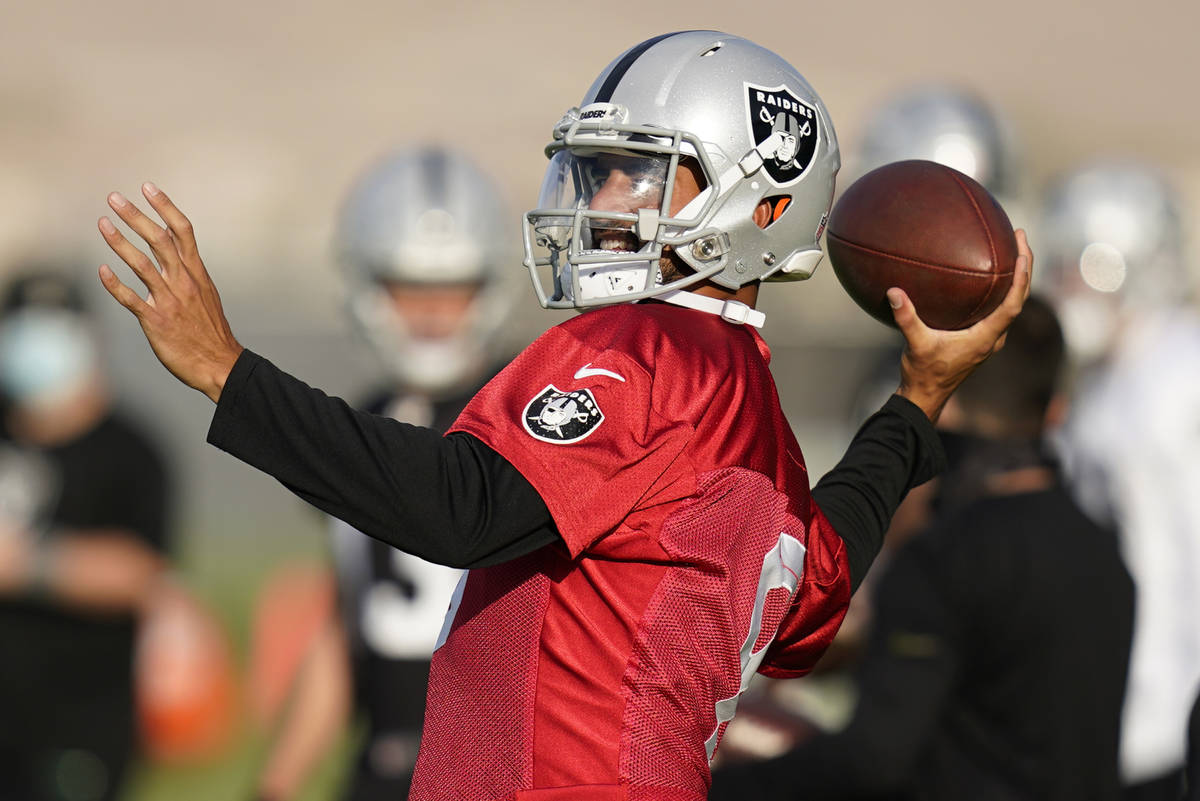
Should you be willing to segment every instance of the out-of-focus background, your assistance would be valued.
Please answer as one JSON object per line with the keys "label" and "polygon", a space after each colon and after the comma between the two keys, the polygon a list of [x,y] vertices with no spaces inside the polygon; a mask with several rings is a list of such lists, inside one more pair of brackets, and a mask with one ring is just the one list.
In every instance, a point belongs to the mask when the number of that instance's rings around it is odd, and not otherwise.
{"label": "out-of-focus background", "polygon": [[[535,205],[550,128],[612,57],[630,45],[663,31],[708,27],[744,35],[791,60],[817,89],[831,112],[843,151],[843,187],[856,173],[857,144],[866,112],[900,87],[927,81],[953,81],[976,91],[1007,119],[1019,157],[1019,181],[1010,210],[1015,222],[1038,232],[1029,210],[1044,180],[1093,156],[1133,155],[1161,166],[1183,194],[1191,235],[1200,203],[1200,104],[1194,103],[1200,6],[1170,0],[981,4],[928,0],[829,4],[680,2],[540,3],[235,2],[82,4],[51,0],[6,6],[0,27],[0,278],[31,262],[67,262],[84,275],[103,320],[119,398],[164,439],[180,469],[176,550],[180,572],[229,627],[237,661],[246,658],[251,598],[272,564],[324,550],[321,517],[272,481],[203,443],[213,406],[159,368],[133,319],[102,294],[95,266],[113,260],[94,227],[111,189],[137,198],[139,183],[152,179],[172,195],[193,223],[239,341],[330,393],[354,397],[372,383],[375,364],[349,331],[330,241],[339,202],[351,181],[380,156],[399,146],[434,141],[464,150],[500,180],[516,213]],[[825,264],[808,283],[770,286],[764,304],[781,393],[815,477],[834,462],[848,439],[849,396],[870,365],[859,353],[889,343],[891,334],[853,306]],[[220,755],[191,766],[144,765],[131,789],[133,798],[251,797],[255,746],[237,734]],[[562,317],[537,308],[531,291],[510,335],[514,350]],[[513,217],[513,280],[524,280]]]}

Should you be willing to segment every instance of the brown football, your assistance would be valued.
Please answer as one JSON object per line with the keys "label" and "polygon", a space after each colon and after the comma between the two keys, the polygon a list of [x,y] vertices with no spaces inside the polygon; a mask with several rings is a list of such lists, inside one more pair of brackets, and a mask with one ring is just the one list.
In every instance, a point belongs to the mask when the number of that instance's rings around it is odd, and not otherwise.
{"label": "brown football", "polygon": [[962,329],[980,320],[999,304],[1012,282],[1017,250],[1013,228],[1004,210],[981,184],[952,168],[930,161],[914,160],[891,163],[873,170],[855,181],[835,204],[828,225],[827,246],[832,267],[845,290],[860,307],[885,324],[896,325],[885,292],[893,286],[906,290],[922,320],[933,329]]}

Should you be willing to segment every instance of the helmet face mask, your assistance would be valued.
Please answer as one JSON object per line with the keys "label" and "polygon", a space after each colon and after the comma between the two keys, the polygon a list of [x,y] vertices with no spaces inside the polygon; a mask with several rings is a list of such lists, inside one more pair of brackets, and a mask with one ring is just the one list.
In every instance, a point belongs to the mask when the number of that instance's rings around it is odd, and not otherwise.
{"label": "helmet face mask", "polygon": [[[834,178],[840,163],[836,138],[823,104],[801,76],[779,57],[743,39],[709,31],[690,31],[650,40],[627,51],[601,74],[578,108],[571,109],[555,127],[546,151],[551,160],[537,209],[526,213],[524,227],[525,262],[543,307],[580,308],[670,295],[706,281],[731,291],[758,280],[800,280],[809,276],[821,257],[818,241],[832,200]],[[624,183],[624,202],[611,202],[616,192],[602,181],[615,175]],[[681,170],[695,177],[694,197],[681,194]],[[756,209],[767,200],[773,214],[764,227],[755,222]]]}
{"label": "helmet face mask", "polygon": [[[525,216],[526,260],[540,301],[546,307],[586,307],[641,299],[690,286],[714,275],[726,266],[727,239],[714,230],[695,229],[714,203],[715,194],[709,190],[719,179],[698,140],[678,131],[666,135],[658,129],[581,118],[590,113],[619,118],[627,113],[623,107],[599,104],[597,108],[572,109],[555,130],[556,141],[546,148],[551,160],[539,198],[539,207]],[[689,157],[702,185],[697,196],[676,210],[680,160]],[[664,284],[660,263],[672,249],[695,271]],[[539,279],[538,268],[552,267],[554,292],[546,294]],[[703,238],[705,243],[689,247]]]}
{"label": "helmet face mask", "polygon": [[[485,368],[488,354],[487,339],[497,322],[490,313],[493,306],[486,294],[489,288],[475,283],[447,286],[379,281],[372,286],[358,288],[351,301],[351,314],[359,329],[390,373],[402,382],[407,389],[434,394],[460,388],[474,379]],[[447,289],[469,295],[455,313],[441,315],[441,320],[432,324],[406,316],[405,308],[428,300],[429,293]]]}

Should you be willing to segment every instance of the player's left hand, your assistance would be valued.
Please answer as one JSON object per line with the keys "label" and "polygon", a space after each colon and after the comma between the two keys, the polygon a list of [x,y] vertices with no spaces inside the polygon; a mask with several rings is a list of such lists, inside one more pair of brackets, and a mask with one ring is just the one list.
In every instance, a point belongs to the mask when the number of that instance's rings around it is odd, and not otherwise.
{"label": "player's left hand", "polygon": [[117,192],[108,195],[108,204],[124,222],[148,244],[158,266],[122,235],[106,216],[97,222],[105,241],[132,270],[150,292],[145,300],[120,281],[107,264],[99,268],[100,281],[116,300],[136,316],[158,360],[181,381],[217,402],[227,378],[243,349],[233,335],[222,308],[220,297],[199,255],[191,223],[162,191],[149,182],[142,186],[143,195],[166,225],[166,229],[142,213],[135,205]]}

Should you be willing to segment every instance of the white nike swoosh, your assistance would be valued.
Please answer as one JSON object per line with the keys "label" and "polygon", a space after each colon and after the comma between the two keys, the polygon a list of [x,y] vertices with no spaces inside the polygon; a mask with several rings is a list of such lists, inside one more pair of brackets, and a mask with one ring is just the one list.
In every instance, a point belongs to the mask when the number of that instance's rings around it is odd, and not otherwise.
{"label": "white nike swoosh", "polygon": [[579,370],[573,375],[575,380],[596,376],[605,376],[610,377],[622,382],[627,380],[617,373],[601,368],[592,368],[590,362]]}

